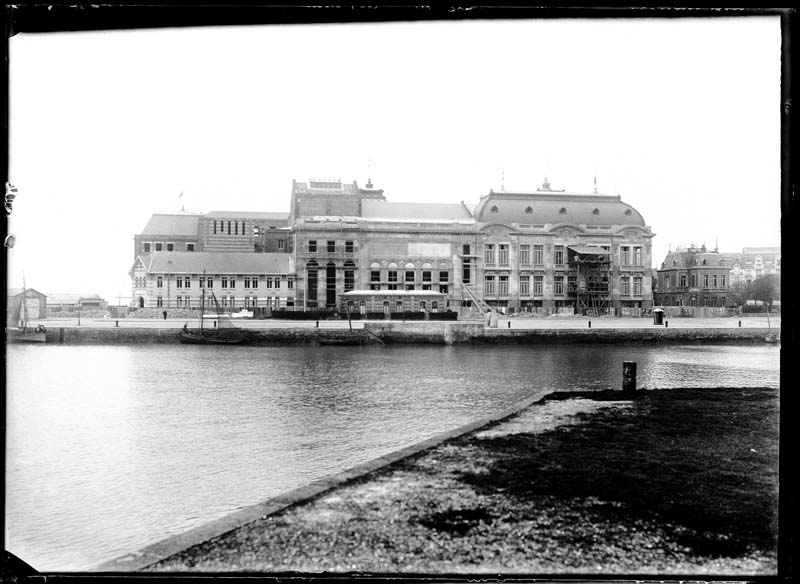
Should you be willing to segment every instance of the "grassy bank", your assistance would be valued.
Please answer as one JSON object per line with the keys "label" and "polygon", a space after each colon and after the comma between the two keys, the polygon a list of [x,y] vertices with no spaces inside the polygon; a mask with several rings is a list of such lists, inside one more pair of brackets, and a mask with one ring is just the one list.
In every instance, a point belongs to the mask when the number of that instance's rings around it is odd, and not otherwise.
{"label": "grassy bank", "polygon": [[[590,400],[558,395],[491,429],[458,438],[276,515],[264,518],[151,566],[152,572],[197,570],[278,572],[365,571],[381,573],[674,574],[754,575],[775,573],[778,437],[778,391],[771,388],[725,389],[648,390],[632,401],[622,401],[618,391],[591,395],[608,403]],[[556,408],[571,412],[547,428],[541,424]]]}

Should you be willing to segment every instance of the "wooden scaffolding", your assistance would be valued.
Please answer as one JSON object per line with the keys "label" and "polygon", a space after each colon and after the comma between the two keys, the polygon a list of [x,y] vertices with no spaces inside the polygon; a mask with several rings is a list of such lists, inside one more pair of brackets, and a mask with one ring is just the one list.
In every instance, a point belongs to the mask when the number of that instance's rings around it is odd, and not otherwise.
{"label": "wooden scaffolding", "polygon": [[611,262],[611,255],[609,251],[601,247],[589,246],[568,246],[568,264],[572,273],[571,283],[568,287],[568,295],[574,299],[576,313],[591,316],[605,315],[609,313],[610,304]]}

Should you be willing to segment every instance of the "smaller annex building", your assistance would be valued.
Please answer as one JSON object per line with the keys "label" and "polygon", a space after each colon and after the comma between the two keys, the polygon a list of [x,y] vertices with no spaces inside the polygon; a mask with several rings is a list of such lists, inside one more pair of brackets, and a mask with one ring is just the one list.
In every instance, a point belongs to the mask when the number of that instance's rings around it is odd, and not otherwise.
{"label": "smaller annex building", "polygon": [[734,304],[730,288],[730,272],[733,264],[730,257],[717,251],[707,250],[705,246],[691,247],[669,252],[657,272],[657,284],[654,296],[656,303],[665,306],[686,306],[725,307]]}
{"label": "smaller annex building", "polygon": [[404,313],[419,312],[426,316],[430,313],[437,313],[445,310],[447,299],[446,293],[429,290],[353,290],[341,294],[341,310],[350,313],[358,313],[363,315],[379,313],[388,318],[392,313]]}
{"label": "smaller annex building", "polygon": [[282,253],[223,252],[157,252],[149,254],[138,254],[129,272],[133,285],[133,308],[168,308],[199,309],[212,292],[222,307],[230,310],[259,308],[282,309],[293,309],[296,295],[294,261],[291,254]]}

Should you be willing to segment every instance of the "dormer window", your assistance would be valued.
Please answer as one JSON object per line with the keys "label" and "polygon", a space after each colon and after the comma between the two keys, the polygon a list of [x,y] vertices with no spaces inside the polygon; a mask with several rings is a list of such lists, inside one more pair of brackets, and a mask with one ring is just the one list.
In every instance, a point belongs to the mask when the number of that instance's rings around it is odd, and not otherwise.
{"label": "dormer window", "polygon": [[495,205],[491,207],[490,210],[493,213],[497,213],[498,211],[498,207]]}
{"label": "dormer window", "polygon": [[527,214],[531,214],[532,212],[532,207],[528,206],[525,210],[526,215]]}
{"label": "dormer window", "polygon": [[594,210],[593,208],[592,214],[595,215],[599,215],[599,210],[600,209],[596,208]]}
{"label": "dormer window", "polygon": [[567,209],[564,207],[562,207],[559,211],[560,214],[565,214],[567,213]]}

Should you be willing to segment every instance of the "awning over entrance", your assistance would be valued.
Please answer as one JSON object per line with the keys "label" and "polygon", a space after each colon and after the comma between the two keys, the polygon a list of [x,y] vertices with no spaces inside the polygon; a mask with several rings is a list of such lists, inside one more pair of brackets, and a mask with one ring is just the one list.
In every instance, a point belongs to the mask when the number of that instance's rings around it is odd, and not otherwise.
{"label": "awning over entrance", "polygon": [[610,251],[608,251],[600,247],[591,246],[587,246],[569,245],[567,247],[576,253],[580,255],[610,255]]}

